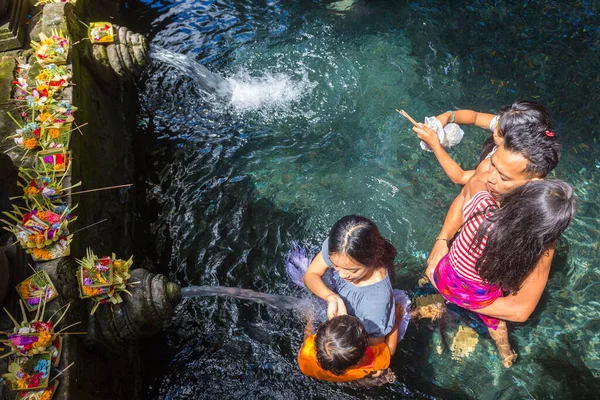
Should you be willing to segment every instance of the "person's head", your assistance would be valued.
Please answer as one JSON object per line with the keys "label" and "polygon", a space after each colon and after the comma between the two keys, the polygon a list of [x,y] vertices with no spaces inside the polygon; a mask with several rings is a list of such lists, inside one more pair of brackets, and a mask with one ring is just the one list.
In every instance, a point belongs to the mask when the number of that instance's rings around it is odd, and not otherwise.
{"label": "person's head", "polygon": [[315,340],[317,360],[320,367],[337,375],[341,375],[349,368],[358,364],[362,359],[368,346],[368,335],[366,329],[358,318],[348,315],[343,315],[335,317],[328,321],[320,325],[317,331]]}
{"label": "person's head", "polygon": [[543,134],[547,131],[552,131],[550,116],[546,108],[541,104],[534,102],[522,100],[518,100],[510,105],[504,106],[498,110],[499,120],[494,130],[494,141],[497,146],[504,144],[504,135],[516,128],[520,128],[522,133],[529,134],[534,136]]}
{"label": "person's head", "polygon": [[497,198],[530,181],[545,178],[558,164],[560,157],[560,146],[553,135],[534,136],[522,131],[525,127],[517,127],[506,133],[504,137],[504,144],[500,146],[490,159],[490,165],[487,178],[487,189],[493,196]]}
{"label": "person's head", "polygon": [[[484,159],[494,146],[499,146],[505,144],[505,137],[509,133],[514,136],[523,136],[541,139],[543,145],[553,147],[542,152],[542,157],[557,157],[551,154],[557,152],[560,157],[560,148],[556,139],[556,135],[552,127],[550,116],[546,108],[539,103],[522,100],[518,100],[510,105],[504,106],[498,110],[499,119],[494,129],[493,134],[484,144],[480,158],[480,162]],[[526,158],[531,159],[534,169],[541,159],[533,159],[528,155],[530,151],[524,152]],[[549,167],[551,168],[545,172],[544,177],[553,167]],[[547,154],[547,150],[550,150],[550,154]],[[537,172],[543,172],[542,168]]]}
{"label": "person's head", "polygon": [[476,265],[476,269],[483,279],[490,283],[497,285],[505,292],[516,293],[551,243],[557,240],[570,223],[575,213],[576,203],[571,186],[561,180],[533,180],[502,196],[501,207],[486,218],[479,228],[476,236],[475,245],[483,240],[484,235],[488,234],[485,248]]}
{"label": "person's head", "polygon": [[388,240],[381,236],[376,224],[368,218],[356,215],[350,215],[342,218],[335,223],[329,234],[329,256],[334,268],[339,274],[341,278],[351,282],[357,282],[370,274],[373,269],[385,267],[393,280],[394,261],[398,251]]}

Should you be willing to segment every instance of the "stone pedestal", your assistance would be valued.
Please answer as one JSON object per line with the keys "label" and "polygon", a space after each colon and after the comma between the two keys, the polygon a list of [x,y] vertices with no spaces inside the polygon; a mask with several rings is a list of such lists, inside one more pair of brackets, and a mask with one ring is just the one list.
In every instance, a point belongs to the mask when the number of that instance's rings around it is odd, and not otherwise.
{"label": "stone pedestal", "polygon": [[30,4],[28,0],[0,0],[0,52],[22,48],[25,42],[25,25],[27,18]]}

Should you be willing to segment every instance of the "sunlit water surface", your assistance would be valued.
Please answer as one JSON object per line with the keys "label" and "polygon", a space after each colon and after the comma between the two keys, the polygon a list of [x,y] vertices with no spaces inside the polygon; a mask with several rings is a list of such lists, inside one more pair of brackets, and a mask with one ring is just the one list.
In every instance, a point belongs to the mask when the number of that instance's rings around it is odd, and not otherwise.
{"label": "sunlit water surface", "polygon": [[[244,300],[207,297],[185,298],[164,334],[147,344],[153,349],[146,364],[147,397],[165,399],[234,398],[304,399],[313,398],[427,397],[496,399],[597,397],[600,373],[600,258],[598,254],[600,148],[598,141],[600,86],[598,2],[528,1],[511,6],[481,1],[373,1],[363,2],[142,0],[134,12],[151,39],[154,61],[142,80],[140,127],[137,138],[138,216],[136,238],[144,238],[136,258],[183,285],[219,285],[244,288],[280,295],[305,296],[285,276],[284,261],[292,240],[318,247],[337,218],[354,212],[372,218],[399,249],[396,287],[413,290],[449,205],[460,188],[450,183],[431,154],[422,151],[408,124],[393,108],[403,108],[419,120],[455,107],[490,111],[520,98],[539,100],[550,109],[563,145],[563,157],[555,175],[577,187],[578,217],[563,237],[546,292],[529,323],[514,326],[511,338],[520,358],[510,370],[502,368],[490,339],[483,336],[473,355],[461,361],[452,360],[449,347],[460,320],[448,315],[441,323],[412,323],[392,365],[399,378],[396,384],[374,389],[314,381],[301,375],[295,362],[304,329],[301,313]],[[474,166],[486,132],[467,126],[465,140],[450,154],[465,166]],[[214,82],[224,86],[226,95],[208,93],[199,64],[216,74]],[[169,54],[183,55],[179,62],[167,59]]]}

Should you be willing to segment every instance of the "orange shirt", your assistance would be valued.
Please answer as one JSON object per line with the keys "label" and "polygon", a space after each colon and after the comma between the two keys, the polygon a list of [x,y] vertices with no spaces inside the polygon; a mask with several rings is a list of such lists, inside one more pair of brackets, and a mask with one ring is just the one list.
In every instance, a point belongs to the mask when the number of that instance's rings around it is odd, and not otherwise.
{"label": "orange shirt", "polygon": [[350,368],[342,375],[336,375],[321,368],[318,363],[316,355],[315,334],[306,339],[299,352],[298,361],[301,372],[306,375],[317,379],[336,382],[344,382],[356,380],[363,378],[372,372],[388,368],[391,360],[391,355],[388,347],[385,343],[381,343],[374,346],[369,346],[363,359],[362,365]]}

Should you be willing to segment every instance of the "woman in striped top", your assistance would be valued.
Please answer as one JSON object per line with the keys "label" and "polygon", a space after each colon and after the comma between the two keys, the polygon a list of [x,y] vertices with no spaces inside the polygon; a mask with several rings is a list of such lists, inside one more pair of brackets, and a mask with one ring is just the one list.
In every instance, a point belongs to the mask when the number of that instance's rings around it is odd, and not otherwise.
{"label": "woman in striped top", "polygon": [[[537,262],[568,226],[575,213],[575,201],[572,188],[560,180],[533,180],[505,195],[500,200],[501,207],[486,189],[485,182],[475,176],[468,184],[467,201],[463,209],[463,228],[452,245],[449,252],[438,264],[433,273],[432,282],[447,300],[464,308],[477,311],[489,306],[501,297],[517,293],[526,279],[531,275]],[[505,367],[510,367],[516,356],[510,347],[506,322],[483,314],[479,314],[496,343]]]}

